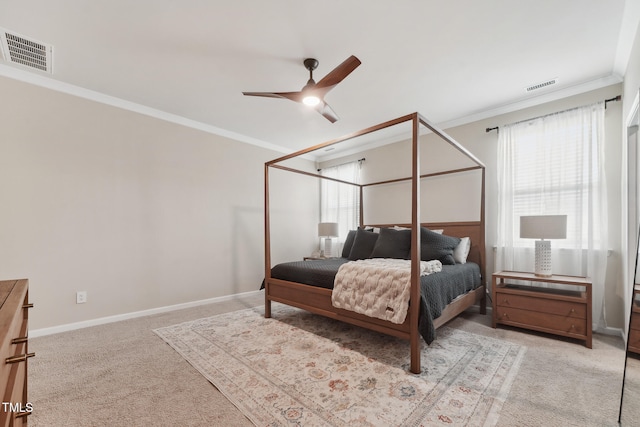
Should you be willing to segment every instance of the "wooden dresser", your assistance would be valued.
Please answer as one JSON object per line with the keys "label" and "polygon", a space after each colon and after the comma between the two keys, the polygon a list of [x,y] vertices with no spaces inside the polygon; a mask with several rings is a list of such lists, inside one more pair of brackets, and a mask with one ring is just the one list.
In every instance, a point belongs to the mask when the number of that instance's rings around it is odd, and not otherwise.
{"label": "wooden dresser", "polygon": [[634,287],[634,291],[632,303],[630,323],[629,325],[628,344],[628,351],[636,354],[640,354],[640,285],[636,284]]}
{"label": "wooden dresser", "polygon": [[32,405],[27,399],[27,360],[36,354],[28,352],[28,311],[32,306],[28,301],[28,279],[0,281],[0,388],[3,394],[0,409],[0,427],[13,426],[27,426],[27,417],[33,409]]}
{"label": "wooden dresser", "polygon": [[[583,340],[588,348],[592,348],[592,314],[591,281],[585,277],[553,275],[549,277],[540,277],[531,273],[519,272],[499,272],[493,274],[492,289],[493,311],[492,325],[495,329],[497,324],[509,325]],[[570,290],[545,287],[539,286],[540,283],[557,284],[572,288]],[[533,285],[515,285],[507,283],[508,280],[533,282]]]}

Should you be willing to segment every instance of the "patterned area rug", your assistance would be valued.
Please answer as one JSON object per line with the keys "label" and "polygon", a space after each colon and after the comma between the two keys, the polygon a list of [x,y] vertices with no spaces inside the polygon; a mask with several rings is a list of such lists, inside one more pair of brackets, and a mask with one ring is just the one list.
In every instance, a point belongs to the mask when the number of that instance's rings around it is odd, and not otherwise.
{"label": "patterned area rug", "polygon": [[158,329],[153,331],[175,349],[213,384],[254,423],[261,426],[350,426],[494,425],[515,377],[525,350],[522,346],[446,327],[438,329],[438,338],[429,346],[423,343],[422,356],[422,372],[419,376],[409,373],[409,342],[348,325],[287,306],[273,304],[272,319],[264,319],[262,308],[247,309]]}

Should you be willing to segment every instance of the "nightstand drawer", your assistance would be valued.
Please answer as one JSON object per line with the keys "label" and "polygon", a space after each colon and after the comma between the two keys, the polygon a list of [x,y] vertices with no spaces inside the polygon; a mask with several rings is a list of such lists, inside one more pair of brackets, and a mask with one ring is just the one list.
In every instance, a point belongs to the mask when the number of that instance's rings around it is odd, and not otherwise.
{"label": "nightstand drawer", "polygon": [[551,314],[555,315],[572,317],[582,319],[586,319],[586,304],[578,302],[562,301],[540,297],[517,295],[505,293],[497,291],[497,302],[498,307],[505,307],[528,310]]}
{"label": "nightstand drawer", "polygon": [[500,323],[540,330],[554,333],[559,332],[571,335],[584,336],[586,333],[586,321],[583,319],[575,318],[568,316],[562,316],[526,310],[504,307],[498,307],[497,312],[498,320]]}

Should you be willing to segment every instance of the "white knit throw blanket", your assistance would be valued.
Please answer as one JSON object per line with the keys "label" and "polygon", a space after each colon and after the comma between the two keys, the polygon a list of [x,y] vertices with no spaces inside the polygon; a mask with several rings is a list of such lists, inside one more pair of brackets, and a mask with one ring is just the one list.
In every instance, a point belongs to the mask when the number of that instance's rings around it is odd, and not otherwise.
{"label": "white knit throw blanket", "polygon": [[[403,323],[406,318],[410,296],[411,260],[373,258],[349,262],[341,265],[336,275],[332,295],[332,303],[334,307],[352,311],[398,324]],[[421,276],[441,271],[443,266],[439,260],[420,261]]]}

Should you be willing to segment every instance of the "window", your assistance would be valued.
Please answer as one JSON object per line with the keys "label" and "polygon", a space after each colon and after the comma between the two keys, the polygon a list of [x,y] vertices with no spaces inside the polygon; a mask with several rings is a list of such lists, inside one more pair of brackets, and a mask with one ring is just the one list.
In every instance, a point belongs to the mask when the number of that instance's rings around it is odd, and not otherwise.
{"label": "window", "polygon": [[[360,201],[359,192],[359,187],[322,178],[320,192],[321,199],[320,206],[320,218],[321,222],[335,222],[339,223],[339,242],[343,242],[349,230],[355,229],[359,224]],[[321,175],[348,182],[358,183],[360,172],[360,161],[356,161],[332,167],[325,168],[320,171]]]}
{"label": "window", "polygon": [[498,144],[498,202],[496,270],[533,271],[533,240],[519,238],[519,217],[525,215],[567,215],[567,239],[552,240],[553,273],[591,277],[593,282],[593,320],[600,327],[604,327],[604,291],[607,262],[607,198],[604,168],[604,102],[603,102],[501,127]]}
{"label": "window", "polygon": [[510,174],[512,182],[510,186],[501,186],[502,191],[512,191],[512,214],[515,227],[512,231],[514,246],[531,246],[531,240],[519,238],[518,220],[521,215],[541,215],[568,214],[567,239],[554,242],[556,247],[584,248],[589,239],[588,228],[584,221],[589,217],[589,203],[592,197],[591,188],[598,188],[599,184],[604,178],[598,166],[598,156],[597,147],[592,138],[585,134],[581,123],[566,122],[566,126],[545,124],[542,118],[522,124],[519,130],[508,130],[516,134],[511,147],[507,148],[512,154],[513,169]]}

